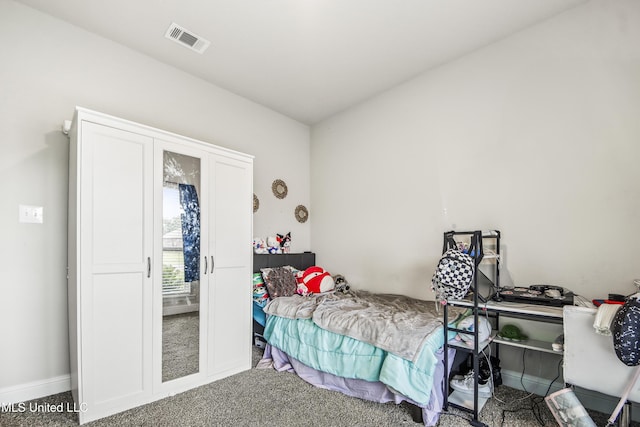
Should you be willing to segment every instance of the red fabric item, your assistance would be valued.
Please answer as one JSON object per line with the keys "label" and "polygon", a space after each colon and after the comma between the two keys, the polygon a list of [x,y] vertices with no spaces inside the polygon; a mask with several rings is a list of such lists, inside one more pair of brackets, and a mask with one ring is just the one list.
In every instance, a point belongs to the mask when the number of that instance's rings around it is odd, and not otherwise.
{"label": "red fabric item", "polygon": [[625,302],[609,300],[605,299],[593,299],[592,302],[596,307],[598,307],[603,304],[614,304],[623,305],[624,303]]}
{"label": "red fabric item", "polygon": [[303,271],[297,273],[296,278],[298,284],[297,293],[304,295],[326,292],[333,290],[335,288],[335,284],[330,274],[319,266],[312,266]]}

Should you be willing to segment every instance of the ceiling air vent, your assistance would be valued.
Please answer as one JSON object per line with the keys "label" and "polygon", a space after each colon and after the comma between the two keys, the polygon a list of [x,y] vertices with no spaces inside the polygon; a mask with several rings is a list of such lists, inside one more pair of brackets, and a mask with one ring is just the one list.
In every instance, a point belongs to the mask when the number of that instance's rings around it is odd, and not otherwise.
{"label": "ceiling air vent", "polygon": [[209,46],[210,42],[195,34],[185,29],[174,23],[172,23],[165,34],[165,37],[199,53],[203,53],[207,48]]}

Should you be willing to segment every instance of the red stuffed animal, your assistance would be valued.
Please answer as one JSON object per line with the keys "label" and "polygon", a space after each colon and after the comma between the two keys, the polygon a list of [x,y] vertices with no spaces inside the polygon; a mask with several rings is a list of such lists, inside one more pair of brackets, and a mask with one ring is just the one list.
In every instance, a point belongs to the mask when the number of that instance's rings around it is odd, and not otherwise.
{"label": "red stuffed animal", "polygon": [[297,284],[297,293],[305,296],[310,294],[314,294],[332,291],[335,287],[334,281],[330,274],[320,267],[316,266],[312,266],[303,271],[299,271],[296,276]]}

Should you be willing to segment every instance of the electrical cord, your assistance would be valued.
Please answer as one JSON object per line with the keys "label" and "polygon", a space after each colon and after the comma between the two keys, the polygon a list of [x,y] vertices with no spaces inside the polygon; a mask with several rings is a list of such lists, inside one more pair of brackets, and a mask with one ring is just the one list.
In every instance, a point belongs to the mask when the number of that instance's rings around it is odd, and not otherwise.
{"label": "electrical cord", "polygon": [[545,397],[548,396],[552,386],[555,382],[560,376],[560,368],[563,361],[562,357],[558,363],[557,370],[557,374],[555,378],[551,381],[548,387],[543,396],[537,396],[533,398],[532,399],[533,404],[537,406],[537,405],[541,405],[543,407],[547,405],[544,402]]}
{"label": "electrical cord", "polygon": [[520,381],[522,388],[525,392],[529,393],[526,389],[526,388],[524,384],[523,379],[526,368],[525,361],[525,357],[527,349],[525,347],[522,353],[522,361],[523,369],[520,377]]}
{"label": "electrical cord", "polygon": [[[540,424],[544,426],[544,423],[540,422],[532,406],[530,407],[520,407],[513,409],[503,409],[501,415],[501,426],[504,426],[505,418],[507,413],[514,413],[519,412],[524,410],[528,411],[532,411],[536,419]],[[523,380],[525,370],[526,372],[525,356],[527,348],[524,348],[522,354],[522,363],[523,367],[522,372],[520,377],[520,381],[523,391],[528,394],[524,397],[517,400],[511,403],[519,402],[529,398],[534,394],[526,390]]]}
{"label": "electrical cord", "polygon": [[523,391],[528,394],[524,397],[516,400],[510,403],[511,404],[530,398],[531,406],[529,407],[522,407],[511,409],[506,409],[502,410],[501,419],[501,426],[503,426],[505,422],[505,417],[507,413],[514,413],[522,411],[531,411],[539,425],[544,426],[545,424],[542,414],[542,408],[544,408],[544,399],[549,393],[554,383],[560,376],[560,369],[563,359],[558,362],[556,377],[551,381],[544,395],[545,396],[534,396],[534,393],[527,391],[523,381],[524,373],[526,369],[525,362],[525,354],[527,349],[524,349],[522,358],[523,368],[520,379],[520,381]]}
{"label": "electrical cord", "polygon": [[490,390],[492,396],[494,395],[495,387],[493,379],[494,379],[493,368],[491,362],[491,348],[492,347],[488,346],[489,350],[489,354],[487,357],[487,354],[483,351],[485,350],[481,350],[481,353],[484,357],[487,362],[489,368],[490,374],[489,378]]}

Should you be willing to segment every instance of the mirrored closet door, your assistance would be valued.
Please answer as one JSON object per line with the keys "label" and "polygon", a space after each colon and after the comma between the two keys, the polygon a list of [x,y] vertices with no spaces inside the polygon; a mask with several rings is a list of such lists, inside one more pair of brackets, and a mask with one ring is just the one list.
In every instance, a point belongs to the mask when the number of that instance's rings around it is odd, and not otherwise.
{"label": "mirrored closet door", "polygon": [[201,245],[203,230],[203,195],[203,160],[198,153],[186,154],[181,147],[173,147],[169,144],[163,144],[157,148],[156,156],[162,158],[162,186],[161,197],[162,203],[161,214],[162,226],[161,239],[156,240],[161,247],[161,280],[156,285],[161,289],[161,379],[163,383],[199,373],[202,358],[201,351],[201,337],[203,325],[203,290],[206,285],[205,276],[210,267],[203,262],[206,256]]}

